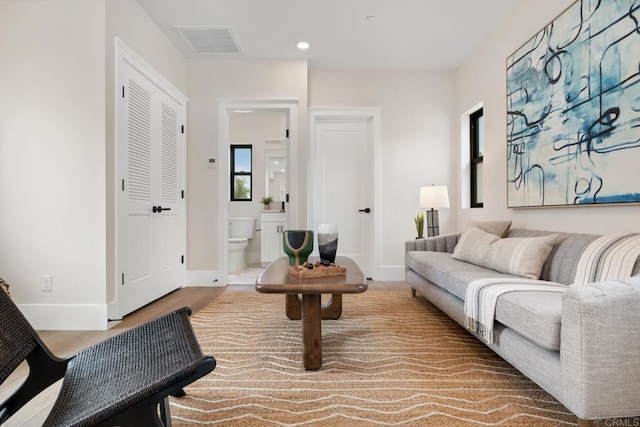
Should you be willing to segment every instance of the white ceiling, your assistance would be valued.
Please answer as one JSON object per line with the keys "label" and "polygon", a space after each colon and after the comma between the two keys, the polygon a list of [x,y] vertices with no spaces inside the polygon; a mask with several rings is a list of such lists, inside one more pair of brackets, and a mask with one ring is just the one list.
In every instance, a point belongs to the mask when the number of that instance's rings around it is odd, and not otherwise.
{"label": "white ceiling", "polygon": [[[293,59],[308,59],[310,68],[367,69],[454,69],[472,52],[474,48],[507,13],[526,0],[137,0],[176,45],[190,58],[207,57],[230,57]],[[240,46],[242,53],[194,53],[177,33],[173,25],[210,25],[231,27]],[[311,46],[307,51],[299,51],[295,45],[300,39],[309,42]]]}

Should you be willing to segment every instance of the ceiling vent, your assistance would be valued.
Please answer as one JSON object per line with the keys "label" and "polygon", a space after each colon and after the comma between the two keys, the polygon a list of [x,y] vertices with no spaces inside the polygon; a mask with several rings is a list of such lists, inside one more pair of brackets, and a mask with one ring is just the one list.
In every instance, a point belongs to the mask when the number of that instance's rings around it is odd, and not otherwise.
{"label": "ceiling vent", "polygon": [[176,30],[191,49],[196,53],[240,53],[241,50],[231,27],[215,26],[173,26]]}

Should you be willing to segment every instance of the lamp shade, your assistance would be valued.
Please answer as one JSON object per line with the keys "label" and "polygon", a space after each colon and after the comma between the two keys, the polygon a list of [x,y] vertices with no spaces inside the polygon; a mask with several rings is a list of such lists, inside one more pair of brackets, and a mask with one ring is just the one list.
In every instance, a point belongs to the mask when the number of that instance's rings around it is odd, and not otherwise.
{"label": "lamp shade", "polygon": [[447,187],[445,186],[430,186],[428,187],[421,187],[420,190],[419,207],[428,209],[449,208],[449,201]]}

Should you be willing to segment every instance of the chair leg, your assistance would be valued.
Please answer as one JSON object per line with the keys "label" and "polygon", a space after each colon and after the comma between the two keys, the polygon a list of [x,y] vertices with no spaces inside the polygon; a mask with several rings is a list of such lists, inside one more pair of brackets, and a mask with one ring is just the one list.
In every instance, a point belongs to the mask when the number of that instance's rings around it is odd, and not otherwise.
{"label": "chair leg", "polygon": [[97,427],[111,427],[115,426],[128,427],[137,427],[141,426],[148,427],[166,427],[170,426],[171,421],[168,402],[164,405],[166,398],[159,402],[153,398],[149,398],[142,402],[125,410],[102,422],[94,425]]}
{"label": "chair leg", "polygon": [[186,396],[186,394],[183,388],[179,389],[181,390],[175,391],[177,392],[170,394],[174,397],[182,397]]}
{"label": "chair leg", "polygon": [[[169,400],[168,396],[161,401],[159,405],[160,417],[161,422],[164,424],[164,427],[171,427],[172,423],[171,419],[170,410]],[[184,391],[181,390],[183,393],[184,396]]]}

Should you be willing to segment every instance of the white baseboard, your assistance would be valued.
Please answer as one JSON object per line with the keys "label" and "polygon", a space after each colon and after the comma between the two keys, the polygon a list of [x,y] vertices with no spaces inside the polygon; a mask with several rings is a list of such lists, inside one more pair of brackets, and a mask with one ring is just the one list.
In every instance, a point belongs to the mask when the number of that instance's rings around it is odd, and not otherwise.
{"label": "white baseboard", "polygon": [[248,252],[247,250],[246,255],[246,260],[247,264],[259,264],[261,261],[261,254],[259,251],[255,252]]}
{"label": "white baseboard", "polygon": [[119,311],[119,306],[117,300],[115,301],[111,301],[113,302],[107,304],[107,313],[109,321],[121,321],[123,316],[120,316]]}
{"label": "white baseboard", "polygon": [[379,267],[376,276],[373,277],[374,280],[379,281],[405,281],[405,265],[384,265]]}
{"label": "white baseboard", "polygon": [[226,286],[220,279],[219,272],[215,270],[187,270],[187,282],[184,286],[211,286],[215,287],[220,286]]}
{"label": "white baseboard", "polygon": [[39,330],[107,330],[107,304],[21,304],[17,306],[30,323],[34,329]]}

